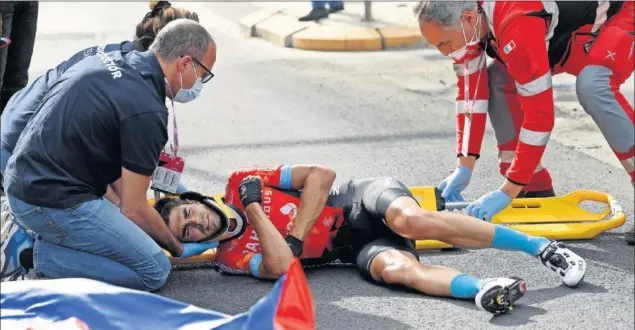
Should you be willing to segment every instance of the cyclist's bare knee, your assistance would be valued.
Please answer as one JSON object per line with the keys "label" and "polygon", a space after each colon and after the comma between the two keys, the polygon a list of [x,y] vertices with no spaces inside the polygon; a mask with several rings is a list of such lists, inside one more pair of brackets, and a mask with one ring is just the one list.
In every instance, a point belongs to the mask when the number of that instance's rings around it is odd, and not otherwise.
{"label": "cyclist's bare knee", "polygon": [[410,253],[396,250],[388,250],[379,253],[373,260],[370,267],[370,271],[371,275],[375,281],[388,283],[391,284],[398,284],[409,285],[413,280],[415,268],[419,262],[417,258]]}
{"label": "cyclist's bare knee", "polygon": [[432,212],[422,209],[415,200],[410,197],[400,197],[391,203],[386,213],[386,223],[393,231],[403,237],[412,239],[433,238],[437,229],[433,220]]}

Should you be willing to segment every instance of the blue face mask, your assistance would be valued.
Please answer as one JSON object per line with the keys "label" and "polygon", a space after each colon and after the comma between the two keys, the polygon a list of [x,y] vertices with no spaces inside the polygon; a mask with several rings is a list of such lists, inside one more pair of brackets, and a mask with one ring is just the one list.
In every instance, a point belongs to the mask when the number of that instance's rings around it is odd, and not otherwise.
{"label": "blue face mask", "polygon": [[193,86],[189,89],[184,89],[183,86],[182,75],[180,72],[180,77],[181,87],[173,98],[173,102],[174,101],[181,103],[187,103],[192,101],[198,97],[201,92],[203,87],[202,78],[198,76],[192,62],[192,67],[197,77],[197,79]]}

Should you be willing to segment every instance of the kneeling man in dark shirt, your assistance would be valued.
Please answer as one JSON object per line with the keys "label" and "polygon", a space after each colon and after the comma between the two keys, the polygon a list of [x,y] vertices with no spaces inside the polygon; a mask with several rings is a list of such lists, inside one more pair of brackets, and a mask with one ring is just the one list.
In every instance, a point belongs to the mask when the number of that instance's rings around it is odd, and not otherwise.
{"label": "kneeling man in dark shirt", "polygon": [[[15,220],[2,229],[2,260],[0,272],[2,279],[15,279],[32,269],[36,275],[54,279],[73,277],[88,278],[138,290],[153,291],[163,286],[171,269],[170,261],[160,248],[165,248],[174,256],[187,257],[208,249],[205,244],[179,242],[169,230],[157,212],[147,203],[146,194],[161,153],[168,141],[166,96],[177,102],[188,102],[196,98],[202,87],[213,75],[210,71],[216,60],[216,45],[208,31],[195,21],[181,18],[171,22],[162,29],[147,52],[127,51],[103,52],[82,60],[64,73],[41,102],[39,111],[28,123],[9,159],[5,174],[5,190]],[[103,197],[109,183],[120,198],[120,209]]]}

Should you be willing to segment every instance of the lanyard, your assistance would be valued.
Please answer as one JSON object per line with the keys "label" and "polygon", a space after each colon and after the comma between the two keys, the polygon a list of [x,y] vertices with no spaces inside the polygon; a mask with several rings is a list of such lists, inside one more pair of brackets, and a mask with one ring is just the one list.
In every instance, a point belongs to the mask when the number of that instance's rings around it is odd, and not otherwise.
{"label": "lanyard", "polygon": [[[174,105],[173,101],[172,103],[173,127],[173,138],[174,144],[170,143],[169,146],[170,152],[170,156],[172,159],[176,158],[179,145],[178,138],[178,131],[176,119],[176,115]],[[154,194],[155,204],[161,197],[161,195],[159,191],[159,190],[154,189]],[[164,147],[164,153],[165,151],[166,147],[165,149]]]}
{"label": "lanyard", "polygon": [[[479,70],[479,74],[477,75],[477,79],[475,88],[473,96],[470,101],[470,94],[469,86],[470,77],[468,65],[469,61],[465,60],[463,64],[464,70],[464,112],[466,117],[471,120],[472,118],[475,103],[482,73],[482,70]],[[482,61],[486,61],[485,51],[487,50],[487,42],[485,48],[481,54],[479,60],[478,66],[476,67],[481,67]]]}
{"label": "lanyard", "polygon": [[175,112],[174,102],[172,100],[172,105],[173,125],[173,144],[170,145],[172,153],[172,158],[176,158],[179,147],[178,126],[177,128],[176,110]]}
{"label": "lanyard", "polygon": [[172,99],[174,96],[167,80],[166,78],[165,84],[166,82],[166,86],[169,91],[171,96],[172,114],[173,122],[172,143],[169,144],[170,149],[171,157],[174,158],[178,155],[177,154],[179,147],[178,129],[177,124],[176,113],[175,109],[174,102]]}
{"label": "lanyard", "polygon": [[[165,84],[170,93],[171,97],[172,113],[173,130],[172,135],[173,139],[173,143],[169,143],[169,146],[168,146],[164,147],[164,153],[166,149],[165,147],[169,147],[170,151],[170,155],[172,159],[176,159],[179,146],[178,129],[177,125],[176,114],[173,98],[173,94],[168,82],[165,78]],[[162,197],[158,189],[154,189],[154,196],[155,204]]]}
{"label": "lanyard", "polygon": [[[466,118],[471,122],[472,117],[474,109],[474,105],[476,100],[476,96],[480,82],[480,79],[482,74],[482,70],[479,71],[475,88],[474,95],[470,104],[469,91],[469,66],[468,68],[469,61],[465,59],[463,64],[464,72],[464,113]],[[465,56],[469,55],[469,47],[474,46],[478,49],[479,47],[479,40],[475,41],[473,45],[468,42],[464,27],[461,20],[461,25],[464,38],[466,44],[465,48],[466,52]],[[475,37],[478,38],[480,30],[481,15],[481,11],[479,9],[479,15],[477,21],[475,28],[474,26]],[[486,61],[486,57],[484,54],[487,49],[487,44],[486,42],[485,47],[479,58],[479,61],[477,67],[481,67],[482,61]]]}

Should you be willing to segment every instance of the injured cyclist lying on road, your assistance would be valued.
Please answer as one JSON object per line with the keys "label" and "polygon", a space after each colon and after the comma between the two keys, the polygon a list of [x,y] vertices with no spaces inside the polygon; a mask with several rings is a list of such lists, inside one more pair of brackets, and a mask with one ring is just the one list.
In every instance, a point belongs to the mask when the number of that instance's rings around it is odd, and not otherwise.
{"label": "injured cyclist lying on road", "polygon": [[452,268],[420,264],[415,246],[415,240],[431,239],[442,241],[458,247],[472,249],[491,248],[524,252],[536,258],[571,287],[576,287],[585,275],[586,261],[560,243],[543,237],[530,236],[506,227],[456,213],[427,211],[421,208],[407,187],[397,180],[390,178],[374,178],[350,180],[332,188],[336,175],[332,169],[314,165],[285,165],[274,167],[254,167],[237,170],[230,174],[223,199],[208,197],[196,192],[188,192],[175,197],[162,198],[154,205],[174,235],[183,242],[217,242],[216,263],[221,272],[250,275],[262,279],[274,279],[282,275],[294,257],[299,257],[304,266],[313,266],[338,261],[355,264],[363,277],[372,282],[406,286],[428,295],[447,296],[463,299],[474,299],[479,308],[497,315],[505,314],[526,291],[526,283],[518,277],[479,279]]}

